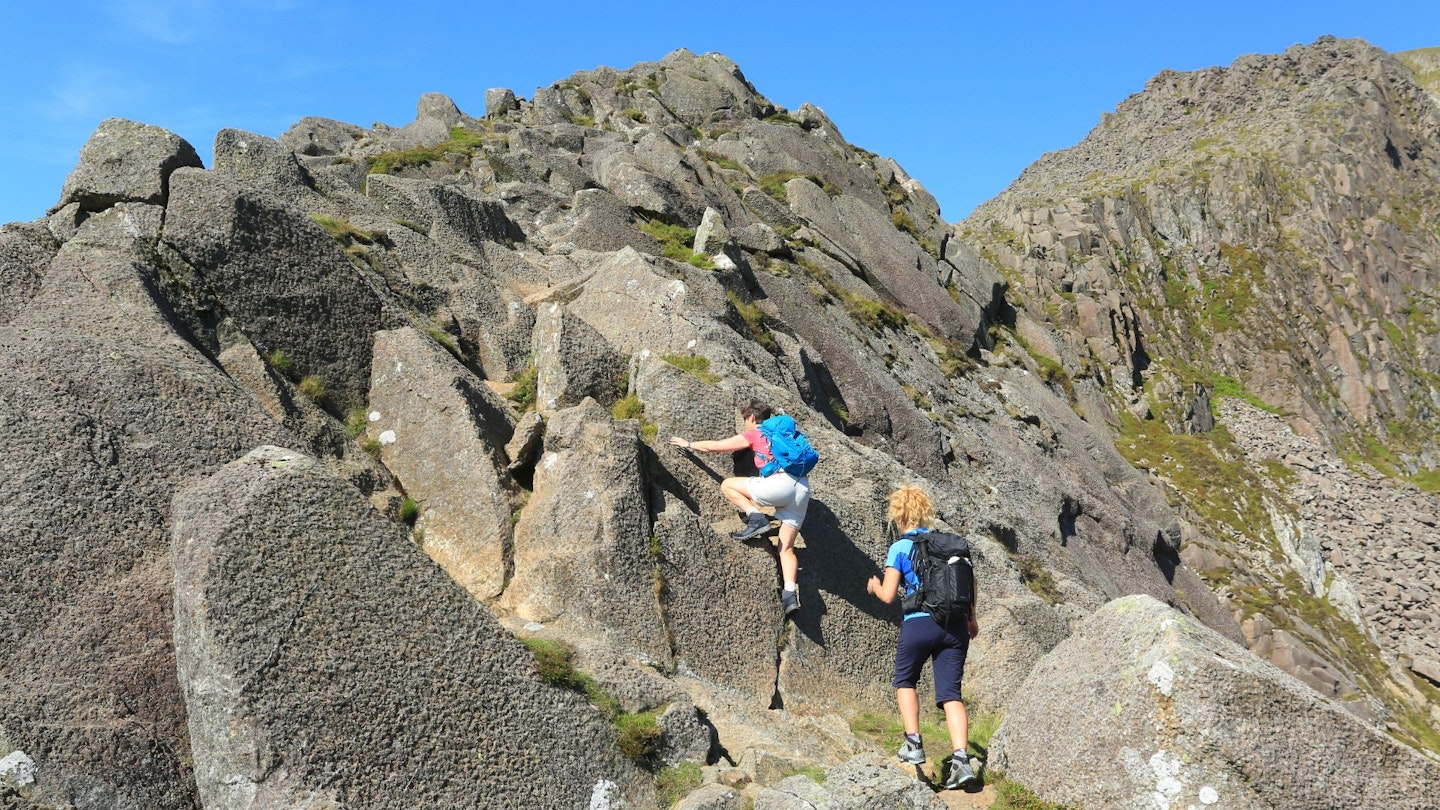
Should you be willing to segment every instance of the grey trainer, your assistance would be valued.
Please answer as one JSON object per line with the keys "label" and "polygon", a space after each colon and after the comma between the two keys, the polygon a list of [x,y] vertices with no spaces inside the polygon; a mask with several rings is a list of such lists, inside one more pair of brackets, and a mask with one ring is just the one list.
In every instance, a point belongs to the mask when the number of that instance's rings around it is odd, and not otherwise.
{"label": "grey trainer", "polygon": [[770,517],[762,513],[756,513],[748,516],[745,527],[730,534],[731,538],[738,540],[745,540],[764,533],[770,529]]}
{"label": "grey trainer", "polygon": [[904,741],[897,754],[898,759],[902,762],[910,764],[922,764],[926,761],[926,757],[923,747],[923,742],[913,742],[907,737]]}
{"label": "grey trainer", "polygon": [[798,596],[798,592],[782,590],[780,594],[780,599],[784,615],[787,617],[797,612],[800,608]]}
{"label": "grey trainer", "polygon": [[949,759],[949,772],[945,784],[946,790],[964,790],[978,783],[979,779],[971,768],[968,755],[952,755]]}

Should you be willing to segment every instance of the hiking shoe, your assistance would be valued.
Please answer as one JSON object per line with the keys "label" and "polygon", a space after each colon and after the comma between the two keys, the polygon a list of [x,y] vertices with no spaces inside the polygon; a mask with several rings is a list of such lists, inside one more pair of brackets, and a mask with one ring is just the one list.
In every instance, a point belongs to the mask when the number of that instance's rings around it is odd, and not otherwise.
{"label": "hiking shoe", "polygon": [[798,591],[790,591],[782,590],[780,594],[780,600],[784,615],[787,617],[799,611],[800,607],[798,596]]}
{"label": "hiking shoe", "polygon": [[730,534],[731,538],[738,540],[745,540],[764,533],[770,528],[770,518],[762,513],[755,513],[748,516],[745,528]]}
{"label": "hiking shoe", "polygon": [[977,784],[979,780],[969,764],[969,757],[961,755],[952,755],[949,760],[949,773],[944,786],[948,790],[963,790]]}
{"label": "hiking shoe", "polygon": [[897,757],[901,762],[909,764],[923,764],[926,760],[926,756],[924,751],[922,742],[913,742],[907,737],[897,753]]}

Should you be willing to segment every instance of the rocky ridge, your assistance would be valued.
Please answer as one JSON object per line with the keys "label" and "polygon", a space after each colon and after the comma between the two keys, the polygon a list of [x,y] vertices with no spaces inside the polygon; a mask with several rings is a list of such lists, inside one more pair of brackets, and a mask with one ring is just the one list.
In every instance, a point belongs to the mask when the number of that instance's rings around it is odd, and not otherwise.
{"label": "rocky ridge", "polygon": [[[932,197],[894,162],[848,144],[818,107],[783,110],[762,97],[727,58],[677,51],[659,62],[579,73],[522,100],[506,89],[487,92],[483,118],[434,93],[420,98],[415,122],[396,128],[305,118],[278,139],[222,130],[209,171],[170,132],[115,119],[102,123],[48,217],[0,229],[0,398],[12,442],[0,461],[1,530],[20,576],[0,584],[0,685],[12,699],[0,713],[4,803],[22,807],[357,806],[486,801],[490,790],[517,790],[547,806],[646,807],[657,801],[653,776],[682,763],[704,764],[709,785],[687,806],[850,806],[869,800],[937,807],[924,785],[879,764],[846,720],[893,707],[888,681],[897,617],[863,592],[886,547],[882,500],[894,483],[918,480],[934,492],[944,523],[972,534],[984,597],[965,687],[973,706],[1005,712],[1040,661],[1112,599],[1140,593],[1237,644],[1248,639],[1233,610],[1182,557],[1187,547],[1222,549],[1226,538],[1167,502],[1165,476],[1116,450],[1097,390],[1082,383],[1075,398],[1025,344],[1041,333],[996,268],[943,221]],[[800,615],[782,620],[771,542],[729,542],[734,516],[715,481],[747,470],[744,459],[688,456],[665,446],[663,436],[728,436],[737,406],[758,396],[797,416],[824,456],[803,536]],[[1422,789],[1435,766],[1421,758],[1397,789]],[[1410,763],[1408,748],[1377,735],[1376,750]],[[1334,750],[1301,734],[1294,743],[1330,763]],[[1364,713],[1316,692],[1320,705]],[[823,786],[795,772],[827,771]]]}
{"label": "rocky ridge", "polygon": [[[1332,493],[1359,492],[1364,473],[1341,473],[1341,464],[1382,472],[1433,489],[1437,422],[1436,268],[1440,266],[1440,240],[1434,231],[1440,175],[1440,109],[1406,64],[1423,67],[1424,51],[1397,59],[1362,42],[1324,38],[1281,54],[1244,56],[1228,67],[1158,75],[1073,148],[1046,156],[960,226],[966,238],[1010,279],[1018,311],[1014,338],[1087,419],[1113,425],[1122,455],[1161,482],[1187,525],[1183,558],[1229,601],[1254,650],[1371,720],[1405,723],[1408,739],[1433,739],[1431,682],[1398,662],[1431,655],[1437,635],[1420,603],[1427,584],[1410,566],[1431,553],[1433,499],[1395,489],[1383,530],[1352,502],[1338,505],[1316,495],[1318,474]],[[1316,439],[1334,462],[1319,469],[1292,468],[1265,453],[1248,461],[1235,433],[1215,429],[1221,413],[1237,413],[1240,402],[1281,413],[1295,433]]]}

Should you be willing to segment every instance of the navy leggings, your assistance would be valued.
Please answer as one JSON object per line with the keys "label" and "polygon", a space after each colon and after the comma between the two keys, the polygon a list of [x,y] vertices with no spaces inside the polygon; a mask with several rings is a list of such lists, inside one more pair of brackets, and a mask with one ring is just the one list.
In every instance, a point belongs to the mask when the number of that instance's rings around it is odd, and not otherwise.
{"label": "navy leggings", "polygon": [[892,684],[895,688],[914,688],[926,658],[931,659],[935,686],[936,705],[941,708],[948,701],[960,701],[964,667],[968,651],[969,639],[966,620],[957,620],[951,628],[942,627],[927,615],[902,622],[896,654],[894,678]]}

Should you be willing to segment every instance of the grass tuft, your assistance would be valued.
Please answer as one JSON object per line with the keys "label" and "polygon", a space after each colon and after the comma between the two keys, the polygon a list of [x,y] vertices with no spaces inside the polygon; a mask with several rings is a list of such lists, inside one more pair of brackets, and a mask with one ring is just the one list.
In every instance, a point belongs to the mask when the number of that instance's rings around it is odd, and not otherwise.
{"label": "grass tuft", "polygon": [[369,159],[368,174],[390,174],[409,168],[415,168],[444,161],[450,155],[468,161],[478,151],[489,133],[475,133],[460,127],[452,127],[448,141],[432,146],[423,146],[383,153]]}
{"label": "grass tuft", "polygon": [[779,354],[779,347],[766,325],[764,312],[756,304],[744,301],[734,291],[726,289],[727,298],[740,316],[756,341],[771,354]]}
{"label": "grass tuft", "polygon": [[702,785],[703,776],[700,764],[692,761],[686,761],[670,767],[663,768],[655,777],[655,781],[659,806],[668,809]]}
{"label": "grass tuft", "polygon": [[664,733],[658,723],[656,711],[631,714],[627,713],[622,714],[614,721],[618,732],[616,746],[628,759],[638,764],[645,764],[652,761],[659,748]]}
{"label": "grass tuft", "polygon": [[684,372],[693,376],[710,385],[716,384],[720,378],[710,371],[710,362],[708,358],[702,355],[663,355],[661,359]]}
{"label": "grass tuft", "polygon": [[528,365],[523,369],[516,373],[513,380],[513,387],[505,396],[510,400],[522,411],[529,410],[535,406],[538,380],[538,369],[533,365]]}
{"label": "grass tuft", "polygon": [[411,497],[405,496],[402,500],[399,509],[399,514],[402,521],[412,526],[418,518],[420,511],[420,503]]}
{"label": "grass tuft", "polygon": [[313,374],[305,377],[299,382],[299,391],[318,403],[325,403],[328,392],[322,377]]}

